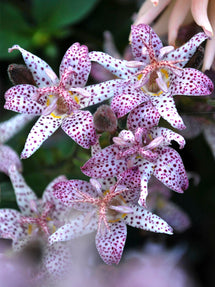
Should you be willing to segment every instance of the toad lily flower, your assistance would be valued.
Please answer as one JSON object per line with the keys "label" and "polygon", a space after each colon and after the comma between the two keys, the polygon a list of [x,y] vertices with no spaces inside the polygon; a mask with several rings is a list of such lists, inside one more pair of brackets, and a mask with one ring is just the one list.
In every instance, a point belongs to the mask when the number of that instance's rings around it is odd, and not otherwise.
{"label": "toad lily flower", "polygon": [[121,258],[126,239],[127,230],[126,229],[126,224],[139,228],[150,231],[162,233],[172,234],[172,229],[168,224],[157,216],[153,214],[141,207],[135,204],[136,197],[134,194],[134,198],[127,188],[119,184],[119,181],[113,185],[108,184],[108,181],[103,180],[103,184],[92,178],[89,183],[81,180],[70,180],[56,184],[54,194],[58,199],[68,207],[72,207],[82,212],[70,222],[58,229],[55,233],[50,236],[49,240],[51,244],[57,241],[66,241],[97,230],[96,239],[96,246],[101,257],[106,264],[118,264]]}
{"label": "toad lily flower", "polygon": [[61,125],[62,129],[74,140],[80,145],[85,148],[89,148],[96,140],[96,134],[93,122],[93,118],[90,112],[79,110],[95,104],[113,96],[112,89],[120,80],[115,80],[84,88],[90,72],[91,66],[88,54],[88,48],[75,42],[67,51],[60,65],[60,81],[56,75],[48,64],[36,56],[16,45],[12,47],[9,51],[18,50],[21,52],[27,66],[32,73],[35,81],[38,87],[26,84],[15,86],[8,90],[5,95],[6,102],[4,108],[25,114],[42,115],[33,127],[28,137],[23,151],[21,157],[26,158],[33,154],[48,137]]}
{"label": "toad lily flower", "polygon": [[22,250],[30,244],[36,241],[42,242],[44,250],[42,265],[44,269],[40,272],[60,276],[63,270],[68,262],[69,258],[67,249],[58,244],[50,248],[47,244],[47,239],[56,229],[65,222],[63,220],[66,213],[66,207],[53,197],[53,187],[57,182],[67,179],[63,176],[60,176],[48,185],[43,195],[42,199],[38,199],[35,194],[28,185],[27,185],[22,176],[18,171],[14,164],[8,168],[8,173],[15,191],[17,203],[20,211],[12,209],[0,209],[0,238],[13,239],[12,247],[15,252]]}
{"label": "toad lily flower", "polygon": [[[161,36],[168,33],[168,40],[169,44],[175,46],[180,26],[186,25],[195,21],[196,24],[201,27],[204,31],[210,38],[207,42],[204,57],[202,70],[204,71],[210,69],[215,57],[215,38],[214,34],[215,28],[215,22],[214,18],[215,8],[215,4],[214,0],[176,0],[178,1],[164,0],[160,1],[156,7],[153,7],[150,0],[146,0],[143,4],[139,11],[135,20],[134,25],[142,23],[151,25],[153,21],[154,23],[153,27],[157,33]],[[162,12],[162,15],[156,21],[156,19]]]}
{"label": "toad lily flower", "polygon": [[146,198],[148,193],[147,184],[152,174],[165,185],[176,192],[182,193],[188,186],[188,180],[186,174],[180,155],[173,149],[168,146],[171,142],[173,140],[179,143],[181,149],[185,143],[183,137],[165,128],[156,127],[149,130],[142,128],[138,128],[134,133],[129,130],[124,130],[120,132],[118,137],[113,138],[114,144],[103,149],[87,161],[81,169],[83,173],[91,177],[98,178],[104,178],[118,176],[122,175],[125,171],[133,167],[138,167],[138,172],[137,177],[141,176],[141,191],[139,201],[140,204],[146,206]]}
{"label": "toad lily flower", "polygon": [[210,79],[205,75],[199,71],[191,68],[183,68],[195,52],[197,48],[207,37],[205,33],[200,33],[194,36],[191,40],[181,47],[175,50],[172,46],[163,47],[162,42],[152,29],[147,25],[141,24],[137,26],[132,25],[132,49],[135,61],[122,61],[111,57],[103,53],[95,52],[90,52],[90,59],[99,63],[119,77],[124,79],[125,87],[128,86],[130,90],[126,90],[121,94],[119,94],[113,98],[111,106],[118,117],[122,117],[143,102],[150,101],[162,117],[170,123],[174,127],[178,129],[185,129],[184,124],[176,109],[172,95],[209,95],[212,91],[213,85]]}

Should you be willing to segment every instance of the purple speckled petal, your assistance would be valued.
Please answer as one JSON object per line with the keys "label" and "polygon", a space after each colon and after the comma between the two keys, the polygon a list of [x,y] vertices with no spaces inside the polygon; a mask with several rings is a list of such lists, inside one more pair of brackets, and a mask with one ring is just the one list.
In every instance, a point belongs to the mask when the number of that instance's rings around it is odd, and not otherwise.
{"label": "purple speckled petal", "polygon": [[197,49],[200,44],[205,41],[208,37],[205,33],[201,32],[192,37],[189,41],[182,46],[164,56],[164,60],[180,60],[184,59],[185,61],[174,64],[177,65],[179,67],[184,67],[192,56],[193,56]]}
{"label": "purple speckled petal", "polygon": [[47,269],[48,274],[50,275],[52,279],[60,280],[58,279],[60,278],[64,279],[63,278],[67,273],[70,267],[71,263],[71,256],[69,247],[65,244],[59,242],[45,248],[42,260],[43,268]]}
{"label": "purple speckled petal", "polygon": [[150,130],[150,135],[152,136],[153,140],[154,138],[162,136],[163,137],[163,141],[161,145],[170,145],[173,140],[177,142],[179,145],[180,149],[182,149],[184,147],[185,143],[185,139],[180,134],[173,132],[173,131],[166,128],[160,127],[155,127]]}
{"label": "purple speckled petal", "polygon": [[39,115],[41,114],[43,110],[43,106],[35,101],[35,100],[31,98],[36,97],[37,97],[39,93],[37,88],[31,85],[18,85],[11,88],[5,93],[5,97],[6,101],[4,107],[6,109],[21,113]]}
{"label": "purple speckled petal", "polygon": [[33,211],[31,210],[31,206],[30,202],[35,202],[38,200],[36,195],[30,187],[28,186],[20,172],[19,173],[17,169],[15,166],[11,166],[9,169],[9,175],[11,182],[13,186],[16,197],[17,204],[22,214],[23,215],[28,216],[33,214]]}
{"label": "purple speckled petal", "polygon": [[118,95],[114,97],[111,103],[111,107],[112,109],[116,114],[118,118],[122,117],[128,113],[142,103],[149,100],[148,96],[145,94],[140,90],[139,91],[134,89],[130,86],[129,86],[125,89],[124,89],[123,93]]}
{"label": "purple speckled petal", "polygon": [[8,175],[9,171],[7,170],[9,169],[11,165],[15,165],[17,168],[17,169],[21,171],[22,169],[22,165],[18,155],[13,149],[8,146],[4,145],[0,145],[0,171],[3,172]]}
{"label": "purple speckled petal", "polygon": [[134,211],[132,214],[127,214],[124,219],[125,223],[129,225],[133,227],[134,227],[149,231],[161,233],[172,234],[173,232],[172,228],[162,219],[156,215],[148,211],[142,207],[140,206],[134,205],[129,206],[132,207]]}
{"label": "purple speckled petal", "polygon": [[53,193],[56,198],[66,206],[82,211],[88,211],[92,209],[92,206],[87,203],[76,203],[72,201],[77,200],[78,200],[82,199],[78,195],[78,191],[80,191],[92,197],[96,197],[97,193],[93,188],[91,184],[85,181],[79,180],[66,180],[68,181],[63,181],[56,184],[54,188],[54,192]]}
{"label": "purple speckled petal", "polygon": [[11,239],[14,241],[16,241],[23,236],[23,230],[19,222],[21,215],[17,210],[7,209],[0,209],[0,237],[3,238],[7,239]]}
{"label": "purple speckled petal", "polygon": [[105,191],[108,190],[110,190],[108,189],[116,183],[116,182],[115,178],[111,177],[109,178],[98,178],[97,180],[101,185],[101,190]]}
{"label": "purple speckled petal", "polygon": [[135,162],[135,166],[138,166],[140,174],[141,174],[141,191],[139,199],[139,204],[142,206],[146,206],[146,198],[148,194],[148,182],[153,172],[154,166],[154,164],[147,161],[140,157],[141,158],[137,158]]}
{"label": "purple speckled petal", "polygon": [[51,182],[49,184],[46,188],[44,192],[42,198],[42,202],[44,206],[47,202],[53,203],[54,205],[54,209],[52,213],[52,219],[60,219],[66,211],[67,209],[65,205],[61,203],[58,199],[55,198],[53,193],[54,191],[54,186],[58,183],[64,181],[68,180],[67,179],[64,175],[61,175],[56,178]]}
{"label": "purple speckled petal", "polygon": [[72,115],[64,119],[62,125],[62,129],[78,144],[84,148],[88,149],[91,146],[96,143],[97,139],[96,133],[93,122],[93,118],[92,114],[88,111],[75,111]]}
{"label": "purple speckled petal", "polygon": [[164,147],[166,148],[161,148],[157,150],[160,154],[157,160],[154,170],[153,175],[164,184],[169,188],[177,192],[181,193],[188,188],[188,180],[184,166],[181,158],[179,154],[173,149],[169,147]]}
{"label": "purple speckled petal", "polygon": [[183,232],[190,227],[191,223],[191,221],[187,214],[183,211],[180,207],[173,203],[168,201],[162,201],[162,202],[157,209],[157,211],[158,215],[166,221],[172,226],[175,231],[179,232]]}
{"label": "purple speckled petal", "polygon": [[88,50],[87,46],[83,45],[81,47],[79,43],[74,43],[66,52],[62,60],[60,67],[60,78],[64,74],[65,70],[66,69],[74,71],[76,73],[72,73],[70,79],[68,79],[68,84],[74,88],[75,87],[83,87],[86,83],[87,82],[91,67],[91,63],[88,56]]}
{"label": "purple speckled petal", "polygon": [[6,121],[0,123],[0,143],[3,143],[7,141],[20,131],[27,123],[31,121],[34,117],[33,115],[28,115],[22,114],[24,115],[17,115],[13,117]]}
{"label": "purple speckled petal", "polygon": [[100,64],[113,74],[119,78],[124,79],[128,79],[130,75],[132,75],[138,71],[138,69],[136,68],[132,68],[126,67],[126,65],[127,61],[114,58],[107,54],[102,52],[96,52],[94,51],[89,53],[90,60],[96,62]]}
{"label": "purple speckled petal", "polygon": [[113,223],[109,223],[109,225],[110,231],[108,231],[103,235],[97,233],[96,238],[96,246],[99,253],[103,261],[107,264],[118,264],[121,258],[123,251],[126,239],[127,233],[127,229],[125,224],[124,221],[120,220],[120,221]]}
{"label": "purple speckled petal", "polygon": [[81,167],[82,172],[88,176],[95,178],[100,178],[113,177],[123,172],[127,169],[127,165],[125,159],[116,159],[116,156],[119,151],[118,147],[114,145],[112,145],[105,148],[100,152],[96,154],[86,162],[82,168]]}
{"label": "purple speckled petal", "polygon": [[44,141],[56,131],[61,124],[62,122],[62,118],[54,118],[54,117],[50,115],[51,116],[41,116],[35,124],[31,130],[26,141],[25,146],[23,152],[22,150],[21,158],[27,158],[31,156],[41,145]]}
{"label": "purple speckled petal", "polygon": [[[14,50],[19,50],[22,54],[25,63],[32,73],[33,76],[36,83],[40,88],[48,86],[50,86],[57,83],[58,81],[57,77],[54,72],[48,64],[44,61],[35,55],[25,50],[18,45],[14,45],[10,50],[10,52]],[[54,75],[52,76],[54,77],[50,77],[50,74]],[[49,71],[48,73],[46,72]]]}
{"label": "purple speckled petal", "polygon": [[49,237],[49,243],[52,244],[55,242],[63,241],[67,241],[84,235],[93,232],[97,229],[97,218],[93,217],[91,217],[91,221],[86,223],[86,213],[78,216],[69,223],[61,227],[53,234]]}
{"label": "purple speckled petal", "polygon": [[132,130],[136,130],[139,127],[149,129],[153,127],[158,125],[160,117],[160,115],[156,109],[153,106],[150,101],[144,103],[132,110],[128,116],[127,121],[127,125],[128,129]]}
{"label": "purple speckled petal", "polygon": [[151,41],[152,47],[151,47],[154,51],[155,52],[155,56],[158,57],[160,52],[160,50],[163,46],[161,41],[160,39],[150,26],[143,24],[136,25],[138,26],[133,25],[131,26],[132,40],[132,51],[136,59],[136,60],[141,61],[148,64],[149,62],[149,57],[147,54],[143,55],[142,52],[142,48],[146,46],[143,44],[143,40],[146,44],[149,44],[150,37],[151,37]]}
{"label": "purple speckled petal", "polygon": [[139,171],[138,167],[135,167],[128,169],[117,178],[121,178],[120,183],[120,184],[125,185],[128,190],[125,190],[127,191],[121,193],[121,195],[127,203],[137,203],[140,196],[141,177],[140,171]]}
{"label": "purple speckled petal", "polygon": [[172,95],[168,93],[169,94],[164,94],[160,96],[151,97],[152,104],[153,104],[158,111],[161,116],[173,126],[173,127],[181,130],[186,128],[181,117],[179,115],[175,106],[175,104]]}
{"label": "purple speckled petal", "polygon": [[89,92],[91,94],[91,98],[90,99],[86,98],[81,101],[80,104],[82,108],[85,107],[100,103],[101,102],[117,95],[121,93],[122,92],[122,88],[124,85],[124,81],[119,79],[115,79],[117,80],[112,80],[108,81],[98,84],[85,87],[85,90]]}
{"label": "purple speckled petal", "polygon": [[173,95],[190,95],[195,96],[210,95],[213,90],[213,84],[211,80],[205,75],[201,72],[197,70],[190,68],[184,68],[183,71],[182,76],[180,77],[173,75],[172,75],[170,83],[170,90]]}

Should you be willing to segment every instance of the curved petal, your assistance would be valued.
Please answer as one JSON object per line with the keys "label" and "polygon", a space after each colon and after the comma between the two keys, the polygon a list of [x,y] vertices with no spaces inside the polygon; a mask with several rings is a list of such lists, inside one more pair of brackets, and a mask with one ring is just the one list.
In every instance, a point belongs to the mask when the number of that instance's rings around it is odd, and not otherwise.
{"label": "curved petal", "polygon": [[164,46],[163,45],[160,39],[150,26],[143,24],[136,25],[138,26],[133,25],[131,26],[132,40],[132,51],[134,55],[136,60],[141,61],[146,64],[150,62],[148,54],[143,54],[142,49],[145,47],[144,42],[150,47],[150,50],[154,50],[155,56],[158,57],[160,53],[160,49]]}
{"label": "curved petal", "polygon": [[100,64],[114,75],[122,79],[128,79],[130,75],[131,75],[135,74],[138,70],[138,68],[130,68],[126,66],[127,61],[123,60],[117,59],[107,54],[106,53],[93,51],[89,53],[90,60],[96,62]]}
{"label": "curved petal", "polygon": [[11,166],[9,169],[9,175],[11,182],[13,186],[16,197],[17,204],[19,207],[21,211],[22,215],[30,215],[34,212],[31,209],[31,202],[35,202],[38,200],[36,195],[33,191],[27,184],[24,179],[22,175],[17,169],[15,166]]}
{"label": "curved petal", "polygon": [[81,108],[97,104],[104,101],[105,100],[107,100],[121,93],[122,92],[122,88],[124,84],[124,81],[122,80],[116,79],[118,80],[112,80],[108,81],[98,84],[90,86],[85,87],[85,90],[89,92],[91,94],[91,98],[90,99],[86,98],[84,99],[80,102]]}
{"label": "curved petal", "polygon": [[113,223],[109,224],[109,226],[110,230],[108,231],[103,235],[99,233],[96,234],[96,246],[99,253],[103,261],[107,264],[118,264],[121,258],[125,243],[127,234],[127,229],[125,224],[122,220],[115,223]]}
{"label": "curved petal", "polygon": [[44,141],[56,131],[61,124],[62,122],[62,118],[56,118],[50,115],[51,116],[41,116],[35,124],[31,130],[26,141],[25,146],[22,152],[21,157],[23,159],[30,157],[41,145]]}
{"label": "curved petal", "polygon": [[133,227],[134,227],[149,231],[161,233],[172,234],[173,232],[172,228],[162,219],[156,215],[148,211],[142,207],[140,206],[134,205],[129,206],[132,207],[134,211],[132,214],[127,214],[124,219],[125,223],[129,225]]}
{"label": "curved petal", "polygon": [[3,143],[7,141],[20,131],[24,126],[34,118],[34,115],[30,115],[22,114],[21,115],[17,115],[13,117],[6,121],[0,123],[0,143]]}
{"label": "curved petal", "polygon": [[208,18],[208,12],[207,14],[208,8],[208,0],[200,1],[196,0],[192,0],[191,3],[191,9],[192,15],[197,25],[201,26],[206,34],[210,37],[212,37],[213,33],[213,29]]}
{"label": "curved petal", "polygon": [[187,95],[198,96],[209,95],[212,93],[213,89],[213,84],[211,80],[205,75],[201,72],[195,69],[189,68],[185,68],[181,77],[176,76],[174,75],[171,77],[170,90],[173,95]]}
{"label": "curved petal", "polygon": [[118,181],[120,178],[120,184],[124,185],[129,189],[124,192],[121,193],[121,195],[126,202],[129,203],[137,203],[138,200],[140,196],[141,177],[138,167],[135,167],[128,169],[118,177]]}
{"label": "curved petal", "polygon": [[[35,55],[25,50],[18,45],[14,45],[13,47],[9,49],[9,53],[10,52],[14,50],[19,50],[22,54],[25,63],[31,72],[38,87],[42,88],[43,87],[50,86],[54,84],[58,81],[57,77],[54,72],[48,64],[44,61]],[[49,77],[51,73],[52,77]]]}
{"label": "curved petal", "polygon": [[61,278],[63,279],[67,273],[70,267],[72,261],[69,247],[68,246],[64,244],[59,242],[45,248],[45,251],[43,255],[42,262],[43,268],[45,267],[52,279],[54,279],[58,280]]}
{"label": "curved petal", "polygon": [[72,201],[77,200],[81,200],[81,198],[78,193],[78,191],[82,192],[91,197],[96,197],[97,193],[93,188],[91,184],[85,181],[81,180],[66,180],[68,181],[63,181],[58,183],[54,186],[54,190],[53,193],[56,198],[66,206],[82,211],[87,211],[91,210],[91,205],[88,204],[83,202],[84,203],[76,203]]}
{"label": "curved petal", "polygon": [[22,169],[22,165],[18,155],[13,149],[8,146],[4,145],[0,145],[0,171],[3,172],[8,175],[9,173],[9,171],[8,171],[11,165],[15,165],[17,168],[17,169],[21,171]]}
{"label": "curved petal", "polygon": [[155,109],[150,101],[143,103],[131,111],[127,119],[127,125],[128,129],[132,130],[136,130],[139,127],[149,129],[153,127],[158,125],[160,119],[160,115],[156,109]]}
{"label": "curved petal", "polygon": [[159,156],[156,163],[153,174],[154,176],[169,188],[177,192],[181,193],[188,188],[188,180],[184,166],[181,158],[179,154],[173,149],[169,147],[164,147],[166,148],[159,149],[158,151],[160,155]]}
{"label": "curved petal", "polygon": [[127,169],[127,164],[125,160],[126,159],[116,159],[116,155],[118,154],[119,150],[118,146],[112,145],[105,148],[100,152],[96,154],[85,163],[81,168],[82,172],[88,176],[95,178],[100,178],[113,177],[121,173]]}
{"label": "curved petal", "polygon": [[129,85],[127,89],[124,89],[123,93],[114,97],[111,103],[111,107],[112,109],[116,114],[118,118],[122,117],[128,113],[142,103],[149,100],[148,96],[141,91],[142,90],[138,91],[134,89],[130,86]]}
{"label": "curved petal", "polygon": [[5,94],[6,104],[5,102],[4,108],[10,110],[17,112],[28,114],[40,115],[41,114],[43,110],[43,106],[35,101],[36,100],[33,99],[38,97],[39,93],[37,88],[31,85],[27,85],[22,84],[24,85],[18,85],[13,87],[8,90]]}
{"label": "curved petal", "polygon": [[82,46],[78,43],[74,43],[66,52],[64,56],[60,65],[60,79],[65,72],[65,69],[71,70],[75,72],[71,74],[71,78],[67,80],[68,84],[74,88],[75,87],[83,87],[86,83],[87,82],[91,67],[91,63],[89,59],[87,46],[83,45]]}
{"label": "curved petal", "polygon": [[191,223],[191,221],[187,214],[178,206],[171,202],[165,201],[160,205],[163,207],[158,208],[157,212],[161,218],[162,218],[166,221],[172,226],[175,231],[179,232],[183,232],[190,227]]}
{"label": "curved petal", "polygon": [[162,94],[164,95],[160,96],[151,97],[151,101],[152,103],[158,111],[160,115],[174,127],[181,130],[186,128],[181,117],[179,115],[175,106],[175,104],[173,98],[171,94]]}
{"label": "curved petal", "polygon": [[49,237],[49,243],[52,244],[55,242],[63,241],[67,241],[84,235],[93,232],[97,229],[97,219],[94,217],[91,218],[90,223],[89,221],[87,225],[86,222],[86,213],[78,216],[69,223],[64,225],[57,230],[56,232]]}
{"label": "curved petal", "polygon": [[177,0],[175,2],[170,15],[168,18],[169,18],[168,29],[168,43],[173,46],[175,46],[175,42],[178,35],[178,32],[180,27],[183,23],[189,11],[190,7],[190,0]]}
{"label": "curved petal", "polygon": [[46,188],[44,192],[42,198],[42,202],[44,206],[47,202],[50,202],[54,204],[54,209],[52,213],[52,219],[57,219],[61,220],[66,212],[67,209],[64,204],[62,204],[59,200],[54,197],[54,188],[57,183],[64,181],[68,180],[67,179],[64,175],[61,175],[56,178],[51,182],[49,184]]}
{"label": "curved petal", "polygon": [[65,132],[67,134],[78,144],[84,148],[88,149],[91,146],[96,143],[97,139],[96,133],[93,122],[93,117],[89,111],[75,111],[72,115],[64,119],[61,127]]}
{"label": "curved petal", "polygon": [[135,162],[135,166],[138,166],[141,178],[141,191],[138,203],[142,206],[146,206],[146,200],[148,193],[148,182],[153,172],[154,166],[154,164],[145,160],[142,158],[137,158]]}
{"label": "curved petal", "polygon": [[172,60],[176,60],[180,59],[180,60],[184,59],[184,61],[183,62],[179,62],[173,65],[175,65],[179,67],[184,67],[192,56],[193,56],[200,44],[205,41],[208,37],[205,33],[201,32],[192,37],[189,41],[182,46],[178,48],[172,52],[169,53],[162,59],[170,61]]}
{"label": "curved petal", "polygon": [[173,140],[177,142],[179,145],[181,150],[184,147],[185,143],[185,139],[180,134],[173,132],[173,131],[166,128],[160,127],[155,127],[150,130],[150,135],[152,136],[153,140],[154,138],[162,136],[164,141],[163,142],[161,145],[163,144],[168,145],[170,145]]}
{"label": "curved petal", "polygon": [[0,237],[3,238],[7,239],[11,239],[16,242],[17,241],[22,237],[24,232],[19,222],[21,217],[21,213],[16,210],[8,209],[0,209]]}

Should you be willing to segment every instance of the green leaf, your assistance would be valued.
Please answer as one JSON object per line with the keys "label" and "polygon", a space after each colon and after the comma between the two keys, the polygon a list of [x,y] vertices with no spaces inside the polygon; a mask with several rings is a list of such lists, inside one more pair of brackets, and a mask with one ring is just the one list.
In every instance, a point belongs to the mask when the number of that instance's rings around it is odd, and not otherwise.
{"label": "green leaf", "polygon": [[60,0],[62,1],[56,0],[33,0],[32,15],[40,27],[44,27],[45,31],[51,31],[55,29],[60,28],[66,25],[74,24],[75,22],[79,21],[89,13],[92,9],[98,0]]}
{"label": "green leaf", "polygon": [[13,53],[9,54],[8,52],[8,48],[15,44],[18,44],[22,46],[28,47],[31,41],[30,35],[31,31],[31,30],[21,13],[16,7],[11,5],[7,3],[1,3],[0,1],[0,40],[1,38],[0,45],[0,58],[9,58],[17,56],[18,55]]}

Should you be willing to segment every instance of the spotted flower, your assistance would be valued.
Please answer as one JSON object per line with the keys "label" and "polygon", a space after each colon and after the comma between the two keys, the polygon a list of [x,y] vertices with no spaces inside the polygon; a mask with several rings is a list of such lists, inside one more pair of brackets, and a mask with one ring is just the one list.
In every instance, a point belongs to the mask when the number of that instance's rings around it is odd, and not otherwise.
{"label": "spotted flower", "polygon": [[14,164],[8,167],[8,173],[15,191],[17,203],[20,211],[13,209],[0,209],[0,238],[12,239],[12,246],[14,251],[17,252],[22,250],[37,241],[42,246],[43,254],[41,266],[41,274],[53,276],[61,276],[70,260],[69,252],[67,247],[61,244],[57,244],[50,247],[47,244],[48,237],[60,226],[64,223],[64,219],[66,212],[66,207],[53,197],[53,186],[60,181],[65,180],[65,176],[60,176],[48,185],[43,195],[42,199],[38,199],[36,195],[26,183],[21,175],[18,171]]}
{"label": "spotted flower", "polygon": [[126,239],[127,230],[126,229],[126,224],[135,227],[150,231],[163,233],[172,234],[172,229],[168,224],[157,216],[136,204],[136,193],[130,193],[124,185],[121,185],[119,181],[114,184],[110,184],[110,180],[102,180],[101,183],[94,179],[90,179],[90,183],[80,180],[72,180],[61,182],[55,185],[54,195],[63,203],[67,206],[77,209],[80,213],[77,217],[72,219],[70,222],[58,229],[55,233],[50,236],[49,240],[51,244],[60,241],[66,241],[92,232],[97,230],[96,237],[96,246],[99,253],[104,262],[108,264],[118,264],[121,258]]}
{"label": "spotted flower", "polygon": [[[118,176],[122,174],[127,170],[134,167],[138,167],[137,177],[141,177],[141,191],[139,201],[140,205],[146,205],[146,198],[148,194],[147,184],[152,174],[153,175],[164,184],[171,189],[177,192],[182,193],[188,186],[188,181],[182,160],[179,154],[172,148],[168,146],[171,142],[173,140],[179,143],[181,149],[186,144],[182,136],[172,131],[165,128],[157,127],[152,128],[149,130],[139,127],[133,132],[130,130],[122,130],[117,137],[112,138],[115,143],[103,149],[87,161],[81,169],[83,173],[91,177],[98,178],[102,178]],[[129,128],[132,128],[132,119]]]}
{"label": "spotted flower", "polygon": [[[153,28],[157,33],[161,36],[168,33],[168,41],[170,45],[175,45],[180,27],[184,25],[192,23],[193,21],[204,30],[204,32],[211,38],[207,40],[202,70],[204,71],[210,69],[213,62],[214,62],[215,52],[214,46],[215,44],[215,38],[214,34],[215,30],[215,22],[214,18],[215,6],[215,2],[212,0],[178,0],[174,1],[168,0],[164,0],[160,1],[156,7],[153,7],[150,0],[146,0],[143,4],[138,13],[134,23],[136,25],[142,23],[151,25],[154,21]],[[157,20],[157,18],[160,14],[160,16]]]}
{"label": "spotted flower", "polygon": [[18,85],[11,88],[6,92],[5,96],[6,102],[4,108],[26,114],[41,115],[37,122],[33,127],[28,137],[23,151],[20,157],[26,158],[33,154],[48,137],[55,132],[59,126],[74,140],[80,145],[85,148],[89,148],[96,140],[96,134],[93,122],[93,118],[90,112],[85,110],[79,110],[95,104],[113,96],[113,88],[120,80],[115,80],[92,86],[84,87],[88,79],[91,67],[90,61],[88,55],[88,48],[75,42],[67,51],[60,65],[60,81],[56,75],[48,64],[36,56],[16,45],[12,47],[9,51],[18,50],[21,52],[27,66],[32,73],[35,81],[38,87],[26,84]]}
{"label": "spotted flower", "polygon": [[118,117],[122,117],[143,102],[150,101],[162,117],[170,123],[174,127],[180,129],[184,129],[185,127],[182,119],[177,112],[172,95],[209,95],[212,91],[213,85],[210,79],[205,75],[199,71],[191,68],[183,68],[195,52],[197,48],[208,36],[204,33],[200,33],[194,36],[191,40],[181,47],[175,50],[173,46],[163,47],[162,42],[152,29],[147,25],[141,24],[136,26],[132,25],[132,49],[135,61],[124,61],[112,58],[104,53],[98,52],[90,52],[90,59],[101,64],[117,76],[124,79],[125,87],[124,91],[113,98],[111,105]]}

